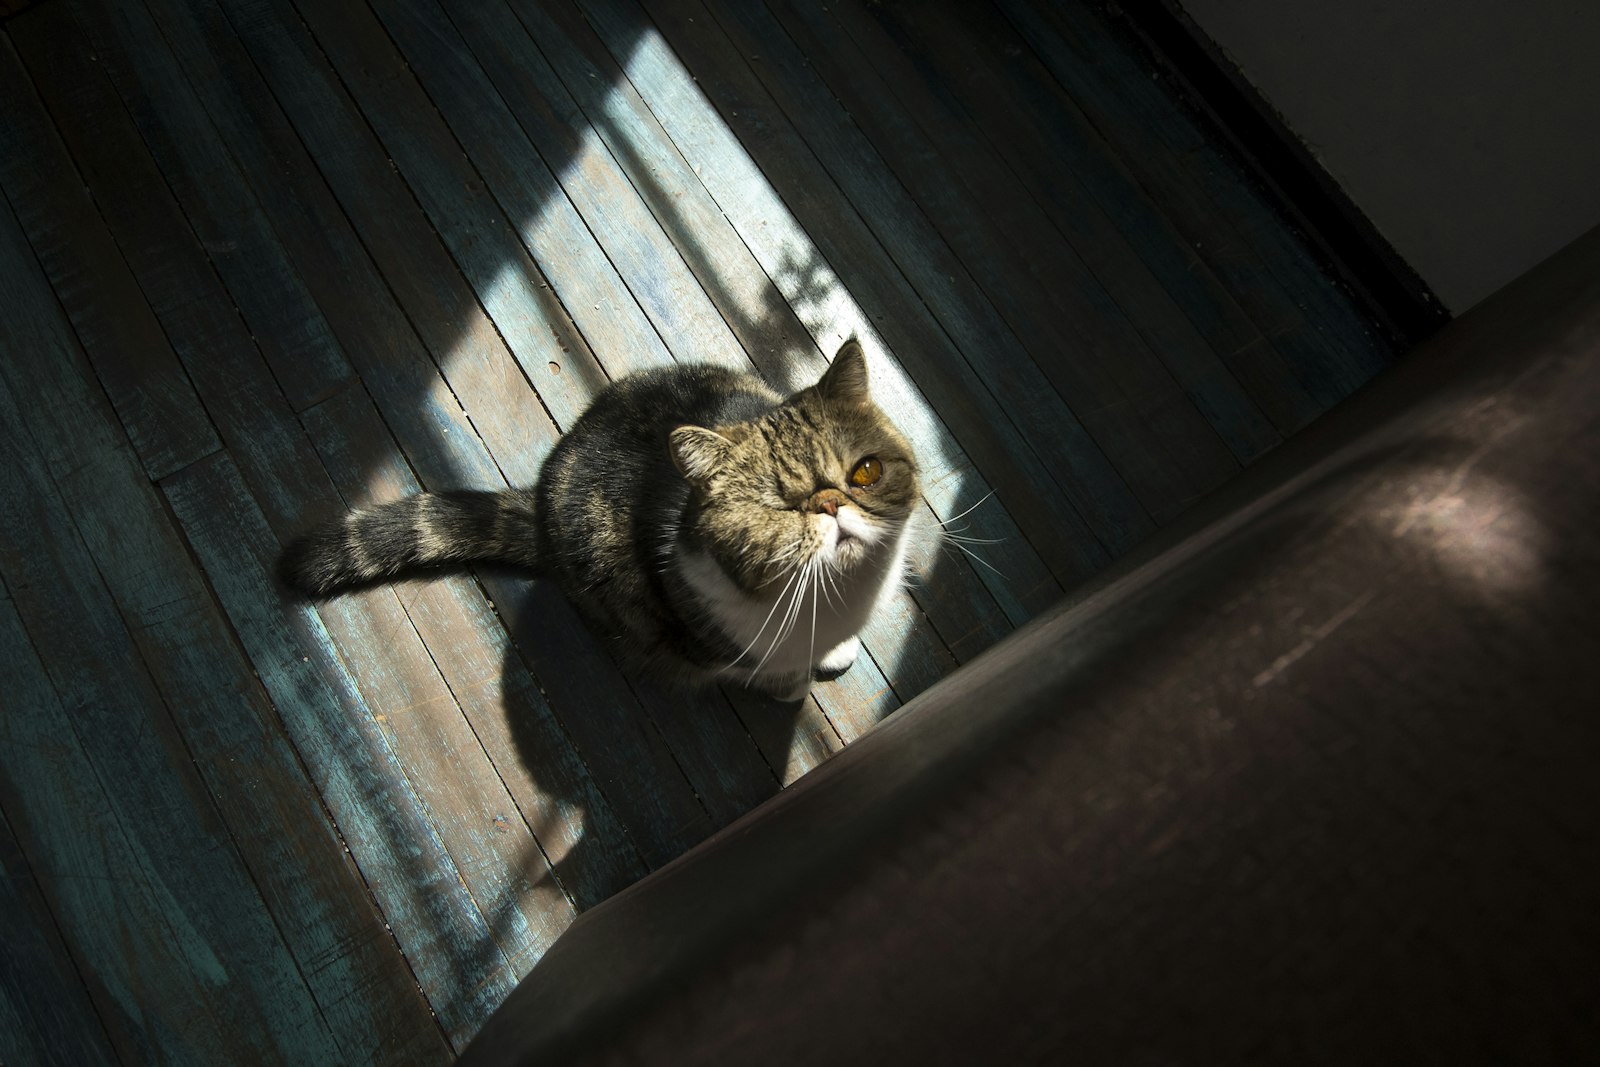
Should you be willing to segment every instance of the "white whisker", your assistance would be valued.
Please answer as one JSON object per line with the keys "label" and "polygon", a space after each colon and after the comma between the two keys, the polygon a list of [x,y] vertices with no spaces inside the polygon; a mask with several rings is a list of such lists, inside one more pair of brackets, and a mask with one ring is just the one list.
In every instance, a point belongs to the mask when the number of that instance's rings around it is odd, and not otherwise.
{"label": "white whisker", "polygon": [[938,520],[942,526],[947,526],[951,523],[957,521],[972,511],[985,502],[991,497],[995,495],[995,491],[991,490],[976,502],[956,515],[953,516],[946,520]]}
{"label": "white whisker", "polygon": [[[749,644],[739,654],[735,659],[721,670],[718,674],[723,673],[730,669],[749,654],[770,622],[785,594],[799,576],[799,568],[796,567],[785,586],[779,594],[764,620]],[[746,685],[750,682],[747,678]]]}

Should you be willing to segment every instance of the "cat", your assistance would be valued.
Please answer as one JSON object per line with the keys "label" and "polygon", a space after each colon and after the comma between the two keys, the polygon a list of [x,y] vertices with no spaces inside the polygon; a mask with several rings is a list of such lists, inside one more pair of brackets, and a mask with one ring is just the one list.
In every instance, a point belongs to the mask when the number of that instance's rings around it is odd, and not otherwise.
{"label": "cat", "polygon": [[670,682],[694,687],[726,678],[788,701],[803,699],[812,682],[848,671],[860,651],[859,633],[876,605],[895,592],[903,577],[908,530],[920,491],[913,449],[870,396],[866,356],[855,339],[845,342],[817,383],[784,398],[754,375],[716,366],[688,364],[629,375],[607,386],[551,451],[533,488],[425,493],[355,512],[313,530],[290,545],[280,561],[280,576],[295,590],[319,598],[445,565],[507,563],[554,580],[594,630],[612,643],[625,663]]}

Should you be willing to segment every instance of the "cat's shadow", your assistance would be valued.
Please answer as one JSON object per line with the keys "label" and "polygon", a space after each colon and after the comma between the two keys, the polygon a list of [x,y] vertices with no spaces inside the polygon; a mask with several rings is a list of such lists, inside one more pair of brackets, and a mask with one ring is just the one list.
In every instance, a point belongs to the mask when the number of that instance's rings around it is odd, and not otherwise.
{"label": "cat's shadow", "polygon": [[[487,588],[501,593],[496,605],[510,636],[502,662],[503,713],[516,758],[539,795],[516,797],[537,843],[518,861],[526,895],[554,883],[579,913],[621,891],[779,791],[786,758],[807,701],[782,702],[749,690],[684,691],[626,669],[588,627],[552,581],[487,566],[479,569]],[[491,917],[495,939],[507,949],[522,947],[514,929],[523,901],[507,898]]]}

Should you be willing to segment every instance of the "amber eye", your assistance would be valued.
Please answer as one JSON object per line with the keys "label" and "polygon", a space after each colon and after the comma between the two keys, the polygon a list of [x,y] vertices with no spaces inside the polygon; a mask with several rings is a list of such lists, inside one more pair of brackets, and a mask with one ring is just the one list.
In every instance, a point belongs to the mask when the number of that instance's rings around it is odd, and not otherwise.
{"label": "amber eye", "polygon": [[852,485],[859,487],[871,486],[879,481],[882,475],[882,466],[877,457],[869,456],[861,459],[852,471],[849,479]]}

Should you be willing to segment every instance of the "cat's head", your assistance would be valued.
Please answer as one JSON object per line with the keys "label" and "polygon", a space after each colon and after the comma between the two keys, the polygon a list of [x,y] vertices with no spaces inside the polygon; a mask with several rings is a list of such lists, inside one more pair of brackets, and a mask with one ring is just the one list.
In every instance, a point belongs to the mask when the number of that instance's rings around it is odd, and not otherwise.
{"label": "cat's head", "polygon": [[816,557],[844,575],[890,546],[913,512],[920,492],[912,448],[870,396],[866,361],[860,345],[852,339],[841,347],[828,370],[814,386],[802,390],[759,419],[716,428],[680,426],[670,434],[670,450],[676,466],[695,491],[688,532],[743,587],[752,591],[784,578]]}

